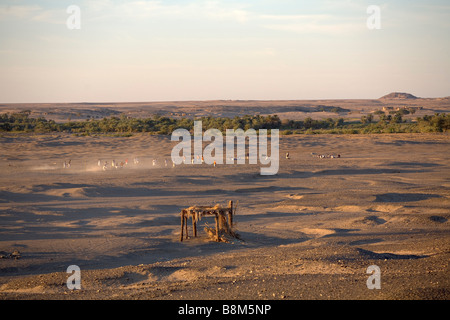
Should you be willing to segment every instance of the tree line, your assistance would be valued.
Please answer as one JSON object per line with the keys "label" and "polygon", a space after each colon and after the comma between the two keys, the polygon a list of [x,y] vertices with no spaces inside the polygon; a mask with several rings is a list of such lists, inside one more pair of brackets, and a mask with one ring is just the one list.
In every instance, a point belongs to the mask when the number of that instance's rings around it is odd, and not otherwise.
{"label": "tree line", "polygon": [[[342,118],[331,118],[320,120],[314,120],[310,117],[300,120],[281,119],[276,115],[252,115],[237,116],[233,118],[219,117],[202,117],[194,120],[202,120],[203,131],[212,128],[220,129],[225,135],[226,129],[279,129],[281,134],[287,135],[292,134],[308,134],[331,133],[341,134],[364,133],[397,133],[408,132],[412,133],[433,132],[447,132],[450,128],[450,114],[437,114],[421,117],[417,117],[415,121],[404,121],[400,114],[388,115],[380,115],[376,122],[372,114],[363,116],[360,121],[346,121]],[[48,120],[43,117],[34,118],[29,116],[30,112],[6,113],[0,115],[0,131],[7,132],[34,132],[38,133],[53,132],[66,132],[85,135],[98,134],[116,134],[123,135],[141,132],[145,132],[153,134],[169,135],[178,128],[182,128],[193,131],[194,119],[186,118],[172,118],[158,115],[148,118],[134,118],[123,115],[119,117],[114,116],[101,119],[89,119],[81,121],[70,121],[58,123],[53,120]]]}

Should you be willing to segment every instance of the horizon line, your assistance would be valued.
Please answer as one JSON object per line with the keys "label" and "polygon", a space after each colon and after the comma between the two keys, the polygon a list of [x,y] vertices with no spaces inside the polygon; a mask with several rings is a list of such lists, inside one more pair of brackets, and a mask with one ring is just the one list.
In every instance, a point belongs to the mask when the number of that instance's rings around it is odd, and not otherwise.
{"label": "horizon line", "polygon": [[[326,98],[304,99],[198,99],[176,100],[158,100],[136,101],[92,101],[50,102],[0,102],[0,105],[27,104],[132,104],[151,103],[188,102],[198,102],[221,101],[239,102],[262,101],[314,101],[337,100],[380,100],[384,97],[380,97],[378,98]],[[405,100],[428,99],[441,99],[450,98],[450,94],[449,96],[423,97],[407,98],[401,99],[403,98],[384,98],[387,100]]]}

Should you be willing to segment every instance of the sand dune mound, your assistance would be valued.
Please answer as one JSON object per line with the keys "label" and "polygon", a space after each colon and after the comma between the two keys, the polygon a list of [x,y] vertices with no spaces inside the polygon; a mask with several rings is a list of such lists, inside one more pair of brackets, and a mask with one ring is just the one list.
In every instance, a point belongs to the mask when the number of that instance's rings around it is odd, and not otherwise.
{"label": "sand dune mound", "polygon": [[129,272],[125,272],[121,275],[117,277],[111,277],[109,285],[118,285],[125,286],[134,285],[138,283],[144,283],[152,281],[155,281],[156,279],[152,277],[152,275],[147,272],[131,271]]}
{"label": "sand dune mound", "polygon": [[300,231],[308,236],[311,236],[317,238],[317,237],[321,237],[336,233],[336,231],[332,229],[320,228],[303,228],[298,231]]}
{"label": "sand dune mound", "polygon": [[359,218],[353,221],[352,224],[353,225],[359,225],[359,224],[367,226],[376,226],[384,224],[388,221],[375,215],[371,215],[363,218]]}
{"label": "sand dune mound", "polygon": [[290,194],[286,196],[287,198],[297,200],[301,199],[305,196],[304,195],[298,194]]}
{"label": "sand dune mound", "polygon": [[304,251],[301,257],[306,260],[314,260],[327,261],[334,262],[342,259],[351,260],[361,260],[362,258],[357,248],[351,246],[332,244],[331,242],[326,248],[326,249],[318,247],[309,249]]}
{"label": "sand dune mound", "polygon": [[388,222],[392,224],[411,225],[415,225],[423,227],[437,227],[442,226],[448,223],[450,216],[446,214],[438,215],[420,213],[416,214],[400,214],[393,216],[395,217],[390,218]]}
{"label": "sand dune mound", "polygon": [[11,188],[8,189],[10,190],[0,191],[0,203],[4,202],[15,201],[30,201],[34,199],[39,200],[52,200],[58,198],[85,198],[91,196],[91,187],[63,187],[56,185],[40,185],[36,186],[31,186],[33,187],[25,186]]}
{"label": "sand dune mound", "polygon": [[65,189],[51,189],[44,192],[43,193],[47,195],[62,197],[79,198],[83,198],[88,196],[87,192],[87,188],[67,188]]}
{"label": "sand dune mound", "polygon": [[340,260],[355,261],[378,260],[406,260],[410,259],[413,260],[427,258],[428,256],[421,253],[410,252],[406,251],[397,251],[396,253],[390,252],[381,252],[379,253],[372,250],[365,249],[358,247],[334,245],[330,244],[325,250],[322,248],[315,248],[305,251],[303,257],[305,259],[311,259],[315,260],[335,262]]}
{"label": "sand dune mound", "polygon": [[361,206],[353,205],[345,205],[343,206],[339,206],[334,208],[334,210],[338,211],[351,212],[362,212],[366,210]]}
{"label": "sand dune mound", "polygon": [[373,206],[369,207],[366,211],[371,212],[395,212],[405,208],[401,205],[376,205],[378,206]]}
{"label": "sand dune mound", "polygon": [[425,258],[428,256],[424,255],[405,254],[383,253],[378,253],[364,249],[360,248],[356,248],[361,256],[368,259],[384,260],[391,259],[395,260],[412,259],[416,259]]}
{"label": "sand dune mound", "polygon": [[324,208],[322,207],[306,206],[291,204],[283,204],[279,205],[272,208],[280,212],[290,212],[309,211],[314,211],[316,212],[324,210]]}
{"label": "sand dune mound", "polygon": [[123,186],[111,185],[104,185],[102,186],[85,184],[55,183],[56,184],[35,185],[31,187],[24,187],[19,190],[14,190],[24,194],[26,193],[41,194],[56,197],[78,198],[93,197],[127,197],[130,193],[134,196],[147,196],[154,193],[154,189],[146,187],[135,187],[127,185]]}

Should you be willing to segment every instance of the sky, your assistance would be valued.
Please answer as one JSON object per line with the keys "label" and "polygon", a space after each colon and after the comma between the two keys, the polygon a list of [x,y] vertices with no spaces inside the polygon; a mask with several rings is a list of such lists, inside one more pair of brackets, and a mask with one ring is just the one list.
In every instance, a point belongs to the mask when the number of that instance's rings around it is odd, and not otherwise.
{"label": "sky", "polygon": [[[420,97],[450,97],[450,2],[445,0],[405,1],[299,0],[219,0],[197,1],[190,0],[132,1],[110,0],[57,0],[53,1],[1,0],[0,5],[0,103],[127,102],[202,100],[210,100],[375,99],[391,92],[407,92]],[[379,21],[380,28],[368,28],[368,21]],[[372,4],[379,8],[379,16],[368,9]],[[71,5],[79,9],[78,21],[74,11],[67,11]],[[79,28],[73,28],[79,20]]]}

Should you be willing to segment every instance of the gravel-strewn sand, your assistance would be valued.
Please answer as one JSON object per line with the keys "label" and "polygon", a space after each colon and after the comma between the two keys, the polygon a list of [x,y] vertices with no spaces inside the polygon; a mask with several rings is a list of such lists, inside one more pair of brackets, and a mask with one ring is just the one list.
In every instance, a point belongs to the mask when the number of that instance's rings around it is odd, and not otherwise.
{"label": "gravel-strewn sand", "polygon": [[[0,261],[0,299],[353,299],[450,299],[449,259],[450,255],[450,140],[448,134],[322,135],[282,136],[280,142],[280,170],[276,176],[259,176],[260,165],[183,165],[171,168],[170,153],[174,143],[167,137],[136,134],[131,137],[78,137],[68,134],[20,135],[4,134],[0,137],[0,250],[4,256]],[[214,219],[202,218],[199,238],[179,242],[180,209],[193,205],[225,204],[229,200],[239,201],[235,228],[243,239],[225,243],[211,242],[203,231],[204,224],[214,225]],[[71,291],[66,288],[67,267],[73,263],[81,268],[82,290]],[[375,264],[381,269],[381,289],[368,290],[366,268]],[[122,169],[103,171],[97,164],[98,159],[119,162],[128,160],[128,165]],[[318,159],[310,153],[342,154],[340,159]],[[20,252],[19,260],[6,255],[16,250]],[[63,162],[70,160],[72,167],[64,169]],[[291,159],[283,159],[284,152],[290,152]],[[132,162],[135,156],[141,161],[137,166]],[[154,158],[158,160],[158,166],[151,165]]]}

